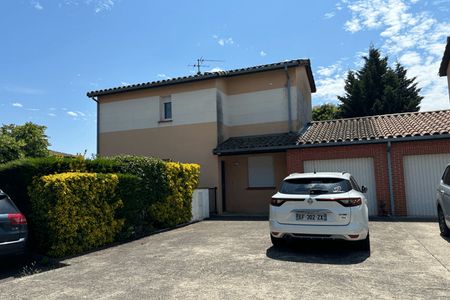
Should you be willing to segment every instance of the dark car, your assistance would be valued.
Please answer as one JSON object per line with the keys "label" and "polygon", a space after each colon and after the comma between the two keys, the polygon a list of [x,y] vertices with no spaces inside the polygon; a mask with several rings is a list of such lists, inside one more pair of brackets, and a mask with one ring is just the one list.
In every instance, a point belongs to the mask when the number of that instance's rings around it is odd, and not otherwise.
{"label": "dark car", "polygon": [[27,236],[28,232],[27,225],[27,221],[24,215],[19,210],[7,194],[0,190],[0,255],[18,255],[25,254],[26,250]]}

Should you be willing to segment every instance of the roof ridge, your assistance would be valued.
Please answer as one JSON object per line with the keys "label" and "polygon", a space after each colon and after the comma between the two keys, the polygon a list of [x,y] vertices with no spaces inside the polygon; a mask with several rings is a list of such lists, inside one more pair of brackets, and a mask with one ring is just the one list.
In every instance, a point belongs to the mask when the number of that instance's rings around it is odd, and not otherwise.
{"label": "roof ridge", "polygon": [[361,119],[372,119],[382,117],[388,117],[405,115],[422,114],[431,113],[450,112],[450,109],[440,109],[442,110],[423,111],[413,112],[409,112],[395,113],[378,115],[366,116],[357,117],[345,118],[333,119],[329,120],[315,121],[311,121],[310,124],[324,123],[335,122],[345,121]]}
{"label": "roof ridge", "polygon": [[[117,92],[122,92],[126,91],[152,87],[152,86],[157,87],[160,85],[165,85],[179,83],[183,83],[184,81],[217,78],[224,77],[236,74],[240,72],[253,71],[257,72],[262,69],[267,68],[279,66],[283,66],[291,64],[296,64],[300,65],[311,66],[310,59],[304,58],[298,58],[296,59],[288,60],[258,65],[232,69],[230,70],[225,70],[218,72],[204,72],[200,74],[189,75],[179,76],[169,79],[158,80],[139,83],[116,87],[101,89],[88,92],[87,95],[89,97],[94,97],[103,94],[107,94]],[[314,85],[310,87],[315,91],[315,86],[313,78],[311,78],[313,84]]]}

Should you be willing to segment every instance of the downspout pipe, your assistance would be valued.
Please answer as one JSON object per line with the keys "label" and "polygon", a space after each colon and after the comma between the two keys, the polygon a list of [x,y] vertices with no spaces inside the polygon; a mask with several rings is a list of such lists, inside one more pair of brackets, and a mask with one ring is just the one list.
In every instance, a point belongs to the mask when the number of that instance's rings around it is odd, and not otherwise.
{"label": "downspout pipe", "polygon": [[395,208],[393,188],[392,164],[391,155],[391,143],[389,140],[387,143],[387,154],[388,174],[389,189],[390,201],[390,212],[391,216],[395,216]]}
{"label": "downspout pipe", "polygon": [[100,130],[99,132],[100,122],[99,124],[100,118],[100,113],[99,115],[100,109],[100,105],[97,97],[93,96],[89,96],[90,98],[96,102],[96,110],[97,114],[96,118],[97,120],[96,141],[96,154],[98,157],[99,153],[99,136]]}
{"label": "downspout pipe", "polygon": [[287,90],[288,108],[288,126],[289,132],[291,132],[293,131],[292,124],[292,119],[291,96],[291,88],[290,77],[288,71],[287,65],[286,64],[284,68],[286,75],[287,82],[286,84]]}

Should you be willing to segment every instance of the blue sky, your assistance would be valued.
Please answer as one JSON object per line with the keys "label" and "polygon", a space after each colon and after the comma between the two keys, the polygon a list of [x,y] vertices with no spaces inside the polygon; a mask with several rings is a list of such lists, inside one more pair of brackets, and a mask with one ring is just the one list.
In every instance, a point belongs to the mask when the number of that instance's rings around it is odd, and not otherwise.
{"label": "blue sky", "polygon": [[449,109],[446,79],[437,75],[447,36],[450,32],[450,0],[434,0],[278,1],[194,1],[92,0],[1,0],[0,5],[0,30],[2,38],[0,52],[0,124],[21,124],[30,121],[47,126],[52,149],[72,153],[95,153],[96,117],[96,104],[85,95],[88,91],[191,74],[195,71],[187,66],[200,57],[224,61],[210,64],[205,70],[231,69],[298,58],[310,58],[318,91],[313,97],[313,105],[336,101],[336,95],[342,94],[346,71],[361,66],[361,58],[371,43],[389,57],[391,62],[399,61],[407,67],[410,76],[417,76],[423,94],[422,110]]}

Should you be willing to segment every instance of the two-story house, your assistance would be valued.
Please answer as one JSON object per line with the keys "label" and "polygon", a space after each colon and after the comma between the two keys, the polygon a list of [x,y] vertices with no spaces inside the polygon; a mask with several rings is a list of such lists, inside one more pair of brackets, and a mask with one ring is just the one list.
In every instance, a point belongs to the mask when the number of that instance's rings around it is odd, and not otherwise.
{"label": "two-story house", "polygon": [[[286,148],[277,148],[278,144],[295,143],[297,137],[294,133],[298,131],[311,121],[311,94],[316,90],[309,60],[300,59],[234,70],[200,74],[189,76],[89,92],[87,95],[97,102],[97,153],[104,156],[126,154],[150,156],[177,161],[197,163],[201,165],[200,187],[217,188],[216,198],[217,210],[221,213],[225,211],[241,213],[267,213],[271,195],[275,193],[278,184],[287,173],[286,158]],[[267,146],[264,151],[247,149],[242,153],[236,152],[234,141],[238,137],[241,144],[248,137],[249,141]],[[232,152],[227,153],[228,147],[234,148]]]}

